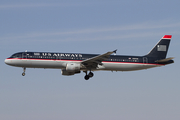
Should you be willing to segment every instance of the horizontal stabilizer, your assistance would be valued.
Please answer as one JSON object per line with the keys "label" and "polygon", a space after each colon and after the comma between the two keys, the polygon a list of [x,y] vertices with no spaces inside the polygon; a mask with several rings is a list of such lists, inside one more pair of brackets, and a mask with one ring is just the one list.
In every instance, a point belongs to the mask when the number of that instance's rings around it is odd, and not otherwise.
{"label": "horizontal stabilizer", "polygon": [[170,60],[174,59],[174,57],[172,57],[168,58],[155,61],[157,62],[168,62]]}

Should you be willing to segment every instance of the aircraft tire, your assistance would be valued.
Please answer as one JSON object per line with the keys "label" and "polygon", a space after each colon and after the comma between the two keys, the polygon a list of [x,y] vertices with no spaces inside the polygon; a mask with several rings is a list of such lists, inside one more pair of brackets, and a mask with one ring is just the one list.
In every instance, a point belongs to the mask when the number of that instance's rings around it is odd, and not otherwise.
{"label": "aircraft tire", "polygon": [[22,76],[25,76],[25,73],[23,71]]}
{"label": "aircraft tire", "polygon": [[84,79],[87,80],[89,80],[89,75],[85,75]]}

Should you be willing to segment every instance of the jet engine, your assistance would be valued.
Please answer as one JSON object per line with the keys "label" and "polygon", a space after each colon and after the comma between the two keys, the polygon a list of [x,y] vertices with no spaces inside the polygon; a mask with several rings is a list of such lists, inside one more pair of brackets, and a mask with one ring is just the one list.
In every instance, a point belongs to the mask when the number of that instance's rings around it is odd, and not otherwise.
{"label": "jet engine", "polygon": [[74,63],[69,63],[66,65],[66,69],[62,69],[61,73],[63,74],[61,75],[69,75],[67,76],[72,75],[79,73],[80,73],[80,64]]}
{"label": "jet engine", "polygon": [[67,63],[66,68],[67,71],[80,71],[80,64],[74,63]]}

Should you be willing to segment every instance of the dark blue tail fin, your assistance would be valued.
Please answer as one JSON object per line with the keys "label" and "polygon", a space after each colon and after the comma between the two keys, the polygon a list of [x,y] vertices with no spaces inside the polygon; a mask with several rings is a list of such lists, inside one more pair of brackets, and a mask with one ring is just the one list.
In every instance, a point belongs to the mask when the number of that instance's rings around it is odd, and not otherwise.
{"label": "dark blue tail fin", "polygon": [[162,38],[157,44],[146,56],[147,57],[153,57],[157,59],[165,59],[167,54],[170,42],[172,35],[166,35],[163,37]]}

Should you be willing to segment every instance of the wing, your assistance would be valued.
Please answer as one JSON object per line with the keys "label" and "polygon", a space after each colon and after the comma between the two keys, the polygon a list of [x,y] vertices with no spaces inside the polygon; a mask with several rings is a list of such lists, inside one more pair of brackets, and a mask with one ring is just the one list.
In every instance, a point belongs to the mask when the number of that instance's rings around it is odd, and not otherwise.
{"label": "wing", "polygon": [[98,65],[102,65],[102,61],[105,60],[107,60],[112,53],[116,53],[117,50],[112,51],[108,52],[107,53],[96,56],[82,61],[81,64],[82,64],[88,69],[98,68],[97,67]]}

